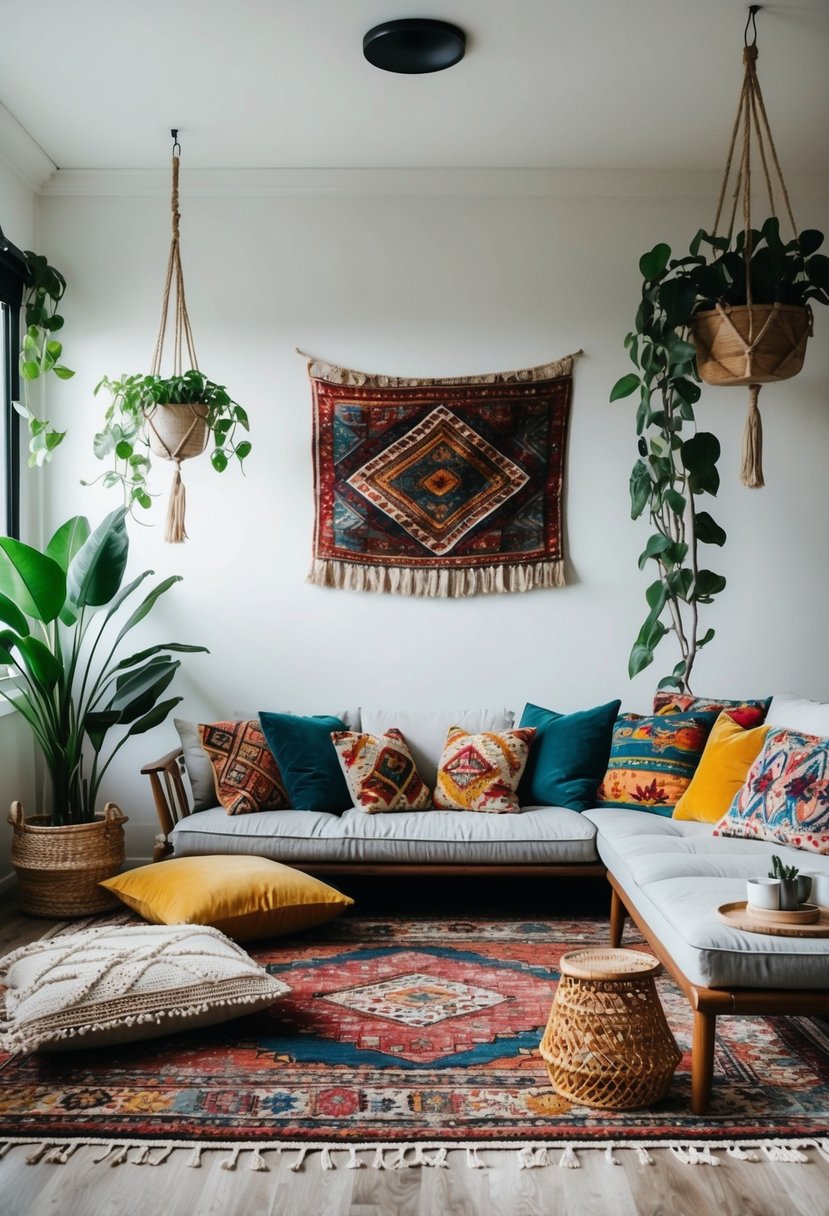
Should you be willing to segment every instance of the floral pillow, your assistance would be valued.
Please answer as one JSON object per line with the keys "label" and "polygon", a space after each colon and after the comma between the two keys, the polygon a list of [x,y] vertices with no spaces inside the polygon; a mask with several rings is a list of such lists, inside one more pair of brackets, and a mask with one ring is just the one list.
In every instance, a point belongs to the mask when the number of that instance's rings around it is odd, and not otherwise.
{"label": "floral pillow", "polygon": [[225,721],[209,724],[199,724],[198,729],[201,745],[212,765],[217,798],[230,815],[289,808],[291,803],[277,764],[266,742],[257,720],[243,721]]}
{"label": "floral pillow", "polygon": [[669,816],[689,785],[702,755],[709,734],[718,715],[712,713],[688,713],[643,717],[627,713],[618,718],[614,730],[607,772],[598,790],[597,805],[643,810]]}
{"label": "floral pillow", "polygon": [[805,734],[781,728],[771,728],[761,751],[750,770],[744,786],[737,794],[728,812],[714,829],[714,835],[730,836],[765,840],[820,854],[829,854],[829,738]]}
{"label": "floral pillow", "polygon": [[452,726],[449,730],[439,765],[433,799],[436,808],[502,813],[517,813],[520,809],[517,789],[525,768],[530,748],[537,732],[535,727],[525,727],[499,733],[489,732],[470,734],[458,726]]}
{"label": "floral pillow", "polygon": [[653,713],[659,716],[686,712],[703,713],[714,712],[716,715],[726,711],[733,720],[746,729],[761,725],[765,720],[772,698],[749,700],[712,699],[658,690],[654,696]]}
{"label": "floral pillow", "polygon": [[332,733],[331,737],[350,793],[355,804],[370,813],[395,810],[420,810],[430,806],[430,792],[421,779],[403,734],[393,727],[379,737],[371,734],[341,731]]}

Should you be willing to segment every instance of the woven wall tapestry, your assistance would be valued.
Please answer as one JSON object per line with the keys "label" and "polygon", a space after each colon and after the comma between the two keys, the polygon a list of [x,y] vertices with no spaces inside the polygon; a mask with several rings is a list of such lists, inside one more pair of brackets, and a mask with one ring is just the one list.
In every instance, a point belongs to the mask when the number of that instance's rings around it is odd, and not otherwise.
{"label": "woven wall tapestry", "polygon": [[318,585],[420,596],[461,596],[479,593],[522,591],[565,584],[561,505],[573,355],[538,367],[486,376],[433,380],[369,375],[313,360],[308,364],[313,393],[316,520],[313,565],[307,580]]}

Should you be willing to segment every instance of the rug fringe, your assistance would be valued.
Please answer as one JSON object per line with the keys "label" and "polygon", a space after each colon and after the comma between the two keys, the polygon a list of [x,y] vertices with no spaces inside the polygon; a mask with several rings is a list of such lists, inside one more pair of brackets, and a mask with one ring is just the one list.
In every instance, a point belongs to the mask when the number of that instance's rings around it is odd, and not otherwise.
{"label": "rug fringe", "polygon": [[823,1158],[829,1160],[829,1139],[823,1138],[688,1141],[664,1140],[623,1142],[567,1141],[517,1144],[509,1141],[467,1142],[360,1143],[348,1146],[322,1142],[259,1142],[126,1141],[88,1138],[52,1140],[11,1137],[0,1142],[0,1159],[16,1146],[27,1147],[26,1164],[64,1165],[81,1146],[100,1150],[91,1163],[115,1168],[124,1164],[160,1166],[174,1159],[177,1152],[190,1154],[182,1161],[186,1168],[201,1168],[204,1152],[225,1152],[220,1169],[234,1172],[248,1154],[247,1169],[266,1173],[271,1168],[262,1156],[266,1151],[281,1155],[283,1150],[297,1155],[287,1168],[292,1172],[301,1172],[312,1157],[323,1171],[370,1168],[375,1170],[450,1169],[449,1154],[456,1151],[467,1169],[487,1169],[490,1165],[478,1155],[483,1152],[513,1153],[520,1169],[542,1169],[557,1163],[558,1168],[581,1169],[579,1153],[601,1152],[608,1167],[620,1166],[623,1152],[635,1152],[642,1167],[655,1165],[654,1152],[667,1151],[681,1164],[719,1166],[726,1158],[753,1163],[765,1161],[800,1165],[810,1161],[805,1149],[813,1149]]}
{"label": "rug fringe", "polygon": [[429,378],[391,376],[342,367],[317,358],[297,348],[297,353],[308,361],[308,374],[310,378],[350,387],[397,388],[403,387],[458,386],[539,382],[571,375],[574,359],[584,353],[581,349],[561,358],[527,368],[489,373],[476,376]]}
{"label": "rug fringe", "polygon": [[540,588],[562,587],[566,585],[564,563],[562,559],[476,568],[434,569],[393,568],[314,558],[306,580],[310,584],[332,588],[431,598],[461,597],[483,594],[524,592]]}

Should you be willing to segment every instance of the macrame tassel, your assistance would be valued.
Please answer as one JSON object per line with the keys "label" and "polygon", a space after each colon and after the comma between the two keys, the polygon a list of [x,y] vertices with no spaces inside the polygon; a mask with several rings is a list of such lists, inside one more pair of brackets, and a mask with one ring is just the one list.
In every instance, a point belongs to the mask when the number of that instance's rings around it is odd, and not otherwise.
{"label": "macrame tassel", "polygon": [[129,1145],[124,1145],[112,1158],[109,1163],[110,1167],[113,1168],[121,1165],[127,1162],[128,1159]]}
{"label": "macrame tassel", "polygon": [[614,1150],[614,1144],[607,1145],[605,1152],[605,1163],[609,1165],[616,1166],[622,1165],[620,1161],[615,1155]]}
{"label": "macrame tassel", "polygon": [[690,1144],[686,1149],[681,1146],[671,1147],[672,1154],[681,1162],[686,1165],[702,1165],[719,1166],[720,1162],[712,1153],[708,1146],[701,1148]]}
{"label": "macrame tassel", "polygon": [[375,1150],[374,1157],[371,1166],[372,1170],[384,1170],[387,1168],[384,1157],[384,1149],[379,1145]]}
{"label": "macrame tassel", "polygon": [[638,1158],[641,1165],[651,1166],[654,1165],[654,1159],[648,1151],[646,1147],[640,1145],[637,1149]]}
{"label": "macrame tassel", "polygon": [[406,1159],[406,1154],[408,1146],[400,1146],[396,1151],[392,1158],[388,1168],[395,1170],[410,1169],[410,1164]]}
{"label": "macrame tassel", "polygon": [[269,1172],[269,1167],[265,1161],[259,1149],[255,1148],[253,1151],[251,1160],[249,1164],[250,1171]]}
{"label": "macrame tassel", "polygon": [[567,1144],[558,1163],[559,1168],[574,1169],[580,1169],[581,1165],[579,1161],[576,1152],[571,1146]]}
{"label": "macrame tassel", "polygon": [[466,1148],[466,1156],[467,1168],[474,1169],[487,1169],[486,1165],[479,1157],[477,1147],[473,1146]]}
{"label": "macrame tassel", "polygon": [[238,1146],[231,1151],[231,1155],[220,1163],[220,1169],[227,1171],[236,1171],[238,1159],[241,1150]]}
{"label": "macrame tassel", "polygon": [[180,461],[176,461],[175,470],[169,500],[164,539],[168,543],[183,543],[187,538],[185,527],[186,494],[181,475]]}
{"label": "macrame tassel", "polygon": [[781,1162],[797,1164],[808,1163],[808,1156],[792,1145],[777,1144],[761,1145],[763,1152],[770,1161],[775,1162]]}
{"label": "macrame tassel", "polygon": [[358,1158],[356,1148],[352,1146],[349,1149],[349,1157],[345,1168],[349,1170],[365,1168],[364,1162],[363,1162]]}
{"label": "macrame tassel", "polygon": [[46,1142],[32,1153],[28,1155],[25,1160],[27,1165],[34,1165],[40,1162],[43,1157],[55,1147],[54,1142]]}
{"label": "macrame tassel", "polygon": [[290,1172],[299,1172],[302,1170],[306,1156],[308,1152],[307,1148],[303,1147],[299,1151],[297,1160],[289,1166]]}
{"label": "macrame tassel", "polygon": [[139,1151],[136,1157],[133,1158],[132,1163],[134,1165],[143,1165],[147,1163],[150,1150],[148,1145],[143,1145]]}
{"label": "macrame tassel", "polygon": [[147,1161],[147,1164],[151,1166],[159,1166],[165,1162],[170,1156],[174,1150],[174,1145],[169,1145],[164,1147],[156,1157]]}
{"label": "macrame tassel", "polygon": [[328,1171],[337,1169],[333,1160],[330,1149],[327,1147],[322,1147],[320,1163],[322,1169]]}
{"label": "macrame tassel", "polygon": [[199,1146],[195,1146],[186,1164],[190,1168],[201,1168],[201,1160],[202,1148]]}
{"label": "macrame tassel", "polygon": [[526,1146],[517,1152],[519,1169],[530,1169],[546,1167],[549,1163],[549,1156],[545,1146],[535,1150],[530,1146]]}
{"label": "macrame tassel", "polygon": [[763,444],[762,421],[758,406],[758,398],[761,385],[752,383],[749,387],[750,402],[743,435],[742,462],[740,477],[742,484],[748,488],[761,488],[765,485],[762,464],[762,452]]}

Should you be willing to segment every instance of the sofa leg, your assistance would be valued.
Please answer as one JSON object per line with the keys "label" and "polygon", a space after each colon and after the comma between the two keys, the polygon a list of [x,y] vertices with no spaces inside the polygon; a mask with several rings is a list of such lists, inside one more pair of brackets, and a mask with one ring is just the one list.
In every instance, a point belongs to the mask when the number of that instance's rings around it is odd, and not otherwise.
{"label": "sofa leg", "polygon": [[710,1101],[713,1077],[716,1024],[716,1014],[696,1008],[694,1012],[691,1071],[691,1112],[696,1115],[703,1115],[707,1112]]}
{"label": "sofa leg", "polygon": [[610,924],[610,946],[616,948],[621,945],[627,913],[624,903],[614,888],[611,888]]}

